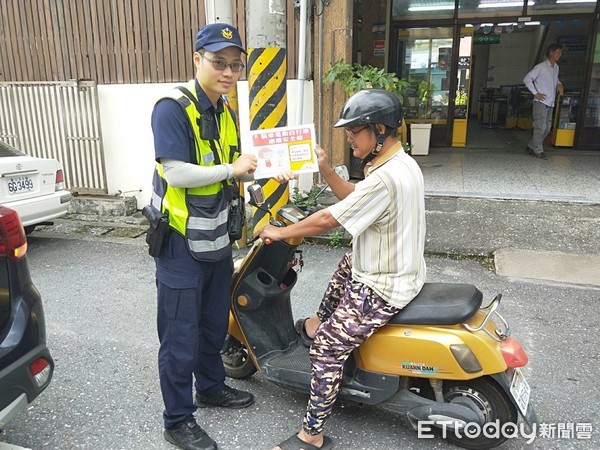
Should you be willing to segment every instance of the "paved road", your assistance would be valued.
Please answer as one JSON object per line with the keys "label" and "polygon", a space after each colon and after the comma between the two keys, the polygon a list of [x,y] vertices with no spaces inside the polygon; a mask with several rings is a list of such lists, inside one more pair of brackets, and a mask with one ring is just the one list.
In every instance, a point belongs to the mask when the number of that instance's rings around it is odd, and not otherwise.
{"label": "paved road", "polygon": [[[35,282],[45,301],[49,345],[56,360],[56,374],[51,385],[29,410],[11,423],[0,437],[0,441],[35,449],[172,449],[161,437],[161,401],[156,369],[155,294],[153,267],[140,238],[109,238],[64,239],[33,233],[28,254]],[[488,301],[498,292],[504,292],[502,311],[511,323],[514,335],[521,340],[531,359],[525,371],[540,420],[552,424],[593,423],[594,430],[591,440],[559,439],[539,439],[528,448],[543,449],[600,448],[598,404],[600,400],[597,384],[600,337],[596,331],[599,290],[591,287],[501,277],[483,266],[479,260],[429,257],[427,261],[429,281],[469,282],[479,286]],[[231,380],[233,386],[251,390],[258,397],[255,406],[241,412],[214,409],[198,411],[197,417],[223,449],[266,449],[287,437],[298,428],[306,402],[306,396],[284,392],[258,375],[246,381]],[[340,401],[336,407],[327,432],[336,440],[338,449],[449,449],[454,447],[440,440],[420,440],[392,414],[373,407],[360,408]],[[295,290],[294,314],[298,317],[306,316],[316,308],[328,277],[344,250],[308,244],[305,249],[305,268]],[[505,443],[504,449],[522,449],[526,444],[522,438]]]}

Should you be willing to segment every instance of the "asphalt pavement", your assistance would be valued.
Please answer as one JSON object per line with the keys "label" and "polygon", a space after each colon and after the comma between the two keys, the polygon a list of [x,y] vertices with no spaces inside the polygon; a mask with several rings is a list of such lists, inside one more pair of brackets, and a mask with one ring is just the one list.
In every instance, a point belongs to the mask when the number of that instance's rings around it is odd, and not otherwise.
{"label": "asphalt pavement", "polygon": [[[162,402],[158,381],[156,358],[158,347],[156,330],[154,265],[142,241],[137,238],[90,236],[48,236],[34,233],[29,241],[28,258],[34,281],[44,300],[49,345],[56,363],[55,375],[48,389],[23,413],[8,425],[0,437],[1,442],[32,449],[145,450],[151,449],[166,450],[174,449],[162,437]],[[597,288],[532,280],[511,279],[498,275],[483,265],[480,258],[450,258],[432,255],[426,258],[429,281],[471,283],[481,288],[486,304],[498,293],[503,293],[500,311],[509,322],[513,336],[520,340],[531,360],[523,371],[532,389],[532,401],[541,422],[554,427],[554,437],[540,437],[531,446],[522,438],[511,439],[500,448],[505,450],[538,449],[567,450],[600,448],[600,435],[598,431],[600,395],[597,385],[600,338],[593,325],[598,321]],[[270,383],[259,373],[246,380],[227,380],[233,387],[254,392],[257,401],[251,408],[235,411],[218,408],[198,410],[196,418],[218,442],[221,450],[266,450],[298,430],[306,402],[306,396],[287,392]],[[439,439],[420,439],[393,414],[376,407],[360,407],[340,400],[326,429],[340,450],[384,449],[389,450],[449,450],[456,447]],[[329,276],[346,249],[312,244],[303,245],[305,265],[292,294],[294,317],[305,317],[316,309]],[[573,427],[593,423],[593,432],[587,440],[557,435],[557,427]]]}

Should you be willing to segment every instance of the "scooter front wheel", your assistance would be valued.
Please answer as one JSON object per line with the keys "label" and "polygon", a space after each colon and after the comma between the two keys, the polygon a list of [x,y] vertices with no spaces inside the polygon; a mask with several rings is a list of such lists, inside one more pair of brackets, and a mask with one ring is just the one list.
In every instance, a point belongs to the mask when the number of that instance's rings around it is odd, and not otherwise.
{"label": "scooter front wheel", "polygon": [[226,338],[225,343],[221,352],[221,356],[227,377],[239,379],[244,379],[249,377],[254,374],[257,370],[253,362],[248,353],[247,348],[232,335],[228,334]]}
{"label": "scooter front wheel", "polygon": [[[518,413],[517,409],[505,393],[491,377],[483,377],[466,381],[449,381],[444,383],[444,400],[448,402],[457,397],[465,397],[470,399],[481,411],[485,419],[485,424],[478,430],[481,431],[487,423],[496,422],[501,427],[506,424],[516,424],[518,419]],[[447,440],[461,447],[474,450],[490,449],[503,443],[508,438],[502,434],[475,432],[469,436],[469,430],[465,430],[459,436],[450,430],[446,436]]]}

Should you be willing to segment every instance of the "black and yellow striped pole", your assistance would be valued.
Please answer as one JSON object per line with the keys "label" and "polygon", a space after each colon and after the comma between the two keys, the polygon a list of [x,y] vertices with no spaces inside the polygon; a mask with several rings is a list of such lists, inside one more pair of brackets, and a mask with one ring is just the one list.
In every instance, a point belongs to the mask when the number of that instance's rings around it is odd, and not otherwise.
{"label": "black and yellow striped pole", "polygon": [[[287,125],[286,73],[287,69],[285,44],[286,40],[285,12],[286,4],[285,0],[273,0],[269,2],[253,2],[252,8],[247,8],[246,13],[248,52],[248,74],[250,117],[250,129],[254,130],[281,127]],[[271,179],[258,180],[263,189],[265,197],[265,205],[268,205],[273,216],[278,208],[289,201],[288,183],[281,184]],[[253,218],[254,229],[259,229],[269,220],[268,213],[255,208]]]}

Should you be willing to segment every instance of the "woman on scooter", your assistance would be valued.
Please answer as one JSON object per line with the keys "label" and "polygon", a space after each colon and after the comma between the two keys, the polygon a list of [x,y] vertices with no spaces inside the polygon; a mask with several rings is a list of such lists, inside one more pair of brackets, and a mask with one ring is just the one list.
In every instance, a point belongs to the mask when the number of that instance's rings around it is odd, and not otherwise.
{"label": "woman on scooter", "polygon": [[424,284],[426,272],[424,257],[425,223],[424,188],[421,170],[414,160],[404,152],[396,132],[402,117],[402,108],[396,95],[383,90],[369,89],[358,92],[348,99],[334,127],[344,127],[355,156],[363,160],[366,178],[355,184],[346,181],[339,177],[329,165],[324,151],[320,147],[316,149],[321,173],[340,201],[326,209],[319,211],[296,224],[282,228],[267,225],[260,232],[260,238],[275,240],[316,235],[342,225],[353,237],[352,251],[341,262],[326,293],[329,312],[320,316],[324,323],[319,325],[309,352],[312,368],[309,402],[301,430],[275,448],[283,450],[333,449],[333,441],[322,433],[338,394],[344,365],[351,352],[388,321],[417,295]]}

